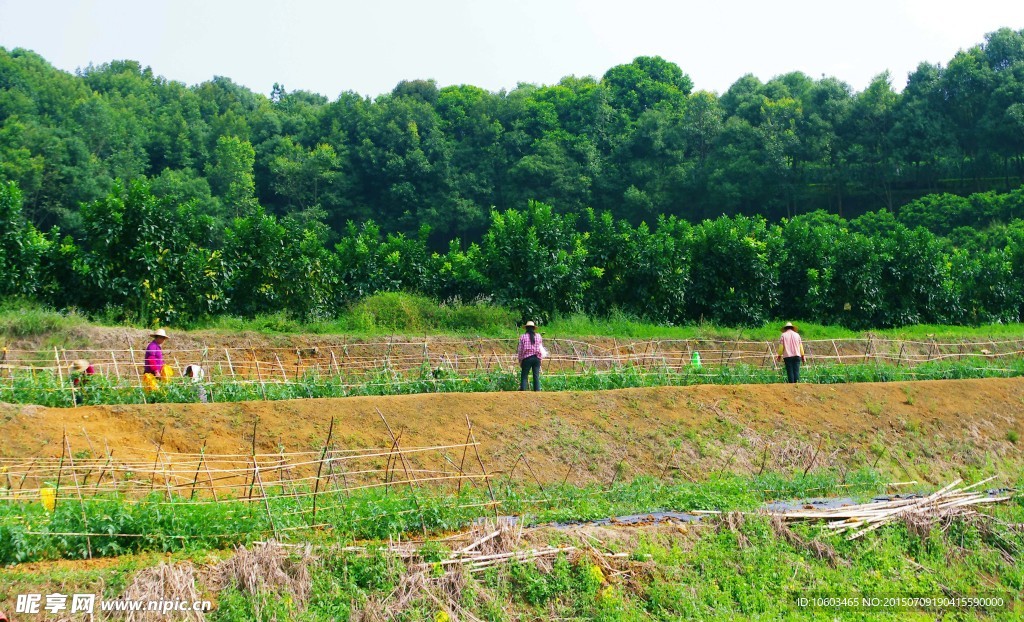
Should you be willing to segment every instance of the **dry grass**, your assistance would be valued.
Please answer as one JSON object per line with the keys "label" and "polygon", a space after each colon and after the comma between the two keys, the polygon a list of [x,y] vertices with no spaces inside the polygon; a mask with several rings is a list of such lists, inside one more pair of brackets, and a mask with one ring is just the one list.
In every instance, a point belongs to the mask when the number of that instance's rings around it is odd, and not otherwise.
{"label": "dry grass", "polygon": [[745,521],[743,512],[730,512],[720,516],[717,528],[719,533],[725,530],[731,531],[736,535],[738,547],[745,550],[750,544],[749,539],[742,531]]}
{"label": "dry grass", "polygon": [[[181,601],[192,603],[203,600],[197,588],[197,573],[193,564],[186,562],[172,565],[164,563],[140,571],[119,598],[126,601]],[[129,622],[158,621],[168,620],[169,616],[161,612],[135,611],[123,611],[109,614],[115,619],[123,619]],[[174,619],[192,620],[203,622],[206,618],[202,611],[187,611],[174,614]]]}
{"label": "dry grass", "polygon": [[794,548],[811,553],[815,558],[826,561],[834,568],[840,565],[849,566],[849,562],[839,557],[834,548],[828,544],[815,540],[806,540],[791,530],[786,524],[785,520],[776,515],[771,517],[771,526],[776,536],[784,540]]}
{"label": "dry grass", "polygon": [[260,599],[270,593],[290,596],[297,609],[302,610],[308,601],[312,583],[310,570],[315,560],[310,547],[285,547],[277,542],[255,543],[251,548],[239,547],[233,557],[212,568],[210,575],[210,585],[219,590],[233,585],[244,593],[251,595],[256,617],[260,617],[262,608]]}

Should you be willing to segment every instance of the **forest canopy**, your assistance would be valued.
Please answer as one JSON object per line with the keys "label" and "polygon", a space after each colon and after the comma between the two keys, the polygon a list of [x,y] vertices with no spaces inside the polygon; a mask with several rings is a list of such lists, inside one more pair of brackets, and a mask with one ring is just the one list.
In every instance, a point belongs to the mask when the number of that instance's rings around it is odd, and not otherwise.
{"label": "forest canopy", "polygon": [[158,76],[135,61],[117,61],[66,74],[27,49],[0,50],[0,293],[142,322],[185,322],[226,313],[248,316],[283,310],[302,318],[328,317],[341,306],[375,292],[409,290],[445,300],[490,300],[529,314],[620,309],[660,322],[758,323],[780,315],[871,327],[920,322],[1016,321],[1021,318],[1024,263],[1021,184],[1024,179],[1024,31],[1001,29],[942,65],[920,64],[899,92],[885,72],[859,93],[834,76],[815,79],[795,71],[766,81],[744,75],[722,94],[699,91],[681,67],[658,57],[641,57],[595,77],[567,77],[554,85],[523,84],[509,92],[490,92],[468,85],[440,87],[432,80],[406,80],[375,100],[346,91],[334,99],[277,85],[265,97],[222,76],[192,87]]}

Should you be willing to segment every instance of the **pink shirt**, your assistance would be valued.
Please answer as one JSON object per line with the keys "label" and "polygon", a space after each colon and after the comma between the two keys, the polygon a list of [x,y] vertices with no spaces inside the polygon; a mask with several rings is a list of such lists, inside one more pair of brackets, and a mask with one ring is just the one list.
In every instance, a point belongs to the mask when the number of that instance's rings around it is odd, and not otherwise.
{"label": "pink shirt", "polygon": [[804,352],[800,335],[794,330],[788,330],[783,332],[780,338],[780,353],[785,358],[803,356]]}
{"label": "pink shirt", "polygon": [[518,360],[521,361],[531,356],[536,356],[543,359],[541,354],[542,340],[541,336],[535,333],[535,342],[530,344],[530,338],[528,333],[524,333],[520,338],[517,353]]}

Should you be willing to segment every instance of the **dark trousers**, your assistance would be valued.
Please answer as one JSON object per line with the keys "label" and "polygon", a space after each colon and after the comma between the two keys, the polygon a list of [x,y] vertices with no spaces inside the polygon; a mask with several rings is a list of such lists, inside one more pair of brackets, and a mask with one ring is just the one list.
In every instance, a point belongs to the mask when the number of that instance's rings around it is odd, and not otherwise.
{"label": "dark trousers", "polygon": [[793,357],[786,357],[784,360],[787,376],[788,383],[797,383],[799,380],[799,372],[801,361],[801,359],[798,355]]}
{"label": "dark trousers", "polygon": [[533,376],[533,391],[540,391],[540,373],[541,361],[539,357],[535,355],[526,358],[520,361],[521,368],[520,391],[526,391],[528,388],[527,382],[530,371],[532,370]]}

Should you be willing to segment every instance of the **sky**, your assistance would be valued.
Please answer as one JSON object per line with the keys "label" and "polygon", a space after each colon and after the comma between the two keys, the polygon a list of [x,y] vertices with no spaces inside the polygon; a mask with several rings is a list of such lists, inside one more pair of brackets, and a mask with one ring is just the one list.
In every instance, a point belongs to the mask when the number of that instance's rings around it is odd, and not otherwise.
{"label": "sky", "polygon": [[814,78],[836,77],[860,92],[879,74],[888,70],[897,91],[920,62],[946,65],[956,52],[983,42],[985,34],[1002,27],[1024,30],[1024,0],[863,0],[859,2],[763,0],[674,1],[666,0],[274,0],[0,0],[0,47],[32,49],[60,69],[70,71],[115,60],[133,59],[168,79],[194,85],[222,75],[259,93],[269,94],[275,81],[290,91],[309,90],[334,99],[345,90],[373,97],[390,91],[400,80],[435,79],[439,85],[470,84],[492,91],[514,89],[518,83],[553,84],[568,75],[601,77],[609,68],[641,56],[660,56],[679,65],[699,89],[721,93],[748,72],[765,81],[784,72],[801,71]]}

